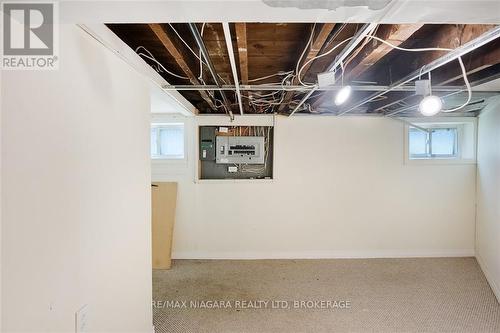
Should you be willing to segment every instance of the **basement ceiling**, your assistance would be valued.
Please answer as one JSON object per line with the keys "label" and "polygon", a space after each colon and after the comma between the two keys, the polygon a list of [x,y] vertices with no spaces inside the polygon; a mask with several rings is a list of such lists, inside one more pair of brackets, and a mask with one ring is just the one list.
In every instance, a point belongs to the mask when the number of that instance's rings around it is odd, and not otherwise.
{"label": "basement ceiling", "polygon": [[[237,82],[240,86],[241,110],[238,101],[237,89],[222,23],[161,23],[157,24],[107,24],[109,28],[134,50],[170,84],[164,89],[177,90],[198,109],[199,114],[222,114],[226,113],[263,114],[277,113],[287,115],[292,113],[315,114],[346,114],[416,116],[420,96],[416,96],[413,88],[414,80],[380,96],[359,105],[363,101],[427,65],[443,58],[448,51],[409,52],[393,48],[379,41],[361,35],[367,25],[350,23],[235,23],[229,24]],[[477,39],[496,27],[495,25],[417,24],[380,24],[371,28],[369,34],[402,48],[445,48],[454,49]],[[472,50],[462,57],[471,85],[478,86],[500,77],[500,37]],[[431,71],[433,93],[442,97],[446,110],[464,104],[468,96],[458,61],[454,60]],[[474,91],[470,103],[460,111],[443,114],[450,116],[476,116],[491,97],[498,94],[493,91]],[[329,70],[340,56],[343,60],[337,68],[334,85],[317,89],[317,75]],[[337,106],[333,103],[335,94],[341,85],[352,85],[353,93],[346,105]],[[202,48],[206,49],[208,60],[204,58]],[[352,51],[346,53],[345,49],[350,46]],[[196,34],[201,37],[197,42]]]}

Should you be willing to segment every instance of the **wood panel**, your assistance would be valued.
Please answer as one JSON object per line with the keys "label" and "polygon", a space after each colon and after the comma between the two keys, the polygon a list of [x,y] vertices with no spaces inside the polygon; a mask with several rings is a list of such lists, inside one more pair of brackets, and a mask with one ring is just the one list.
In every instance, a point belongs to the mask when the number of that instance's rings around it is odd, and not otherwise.
{"label": "wood panel", "polygon": [[[311,24],[301,23],[247,23],[248,65],[249,79],[267,76],[283,71],[289,71],[294,69],[299,55],[302,52],[306,37],[309,38],[310,28]],[[279,81],[279,77],[274,77],[260,81],[256,83],[267,83]]]}
{"label": "wood panel", "polygon": [[171,269],[171,260],[172,242],[176,208],[177,194],[177,183],[173,182],[156,182],[151,185],[152,193],[152,261],[153,269]]}
{"label": "wood panel", "polygon": [[[248,84],[248,55],[247,32],[246,23],[235,23],[235,27],[237,43],[237,50],[236,55],[238,60],[241,82],[244,86]],[[244,91],[242,95],[246,97],[242,102],[245,112],[248,113],[250,108],[249,103],[248,97],[250,96],[249,93]]]}
{"label": "wood panel", "polygon": [[[297,67],[300,74],[297,72],[298,77],[294,78],[292,84],[294,85],[299,84],[301,80],[305,77],[313,62],[310,60],[317,56],[322,49],[328,37],[332,31],[336,24],[330,23],[324,23],[320,28],[317,34],[313,38],[311,45],[308,51],[305,55],[300,61]],[[282,104],[279,106],[278,111],[282,111],[286,107],[287,107],[295,93],[290,91],[286,93]],[[309,40],[304,43],[307,45]]]}

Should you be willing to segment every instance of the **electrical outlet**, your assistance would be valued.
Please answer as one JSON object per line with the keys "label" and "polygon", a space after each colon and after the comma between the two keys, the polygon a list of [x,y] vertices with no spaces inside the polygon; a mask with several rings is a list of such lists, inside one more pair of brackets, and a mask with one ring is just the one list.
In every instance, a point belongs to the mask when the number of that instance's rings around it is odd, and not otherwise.
{"label": "electrical outlet", "polygon": [[86,304],[80,308],[75,314],[75,331],[76,333],[80,333],[89,332],[87,331],[88,321],[88,310],[89,308],[87,304]]}

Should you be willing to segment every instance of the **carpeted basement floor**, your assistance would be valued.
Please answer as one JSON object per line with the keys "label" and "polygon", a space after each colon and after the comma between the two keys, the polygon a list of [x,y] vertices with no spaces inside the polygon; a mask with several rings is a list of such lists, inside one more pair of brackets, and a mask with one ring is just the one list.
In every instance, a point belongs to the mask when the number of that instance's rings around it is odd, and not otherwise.
{"label": "carpeted basement floor", "polygon": [[[261,260],[249,261],[211,260],[175,260],[171,270],[153,271],[154,324],[157,332],[378,332],[500,332],[500,307],[485,278],[474,258],[423,258],[416,259],[298,260]],[[317,301],[303,304],[299,301]],[[278,304],[285,308],[276,309]]]}

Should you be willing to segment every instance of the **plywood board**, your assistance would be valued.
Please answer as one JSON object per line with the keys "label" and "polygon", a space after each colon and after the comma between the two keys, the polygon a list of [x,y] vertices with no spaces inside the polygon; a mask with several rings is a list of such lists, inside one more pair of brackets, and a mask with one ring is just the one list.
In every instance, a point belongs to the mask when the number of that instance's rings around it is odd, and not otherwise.
{"label": "plywood board", "polygon": [[171,266],[171,256],[173,232],[175,217],[177,193],[177,183],[173,182],[154,182],[151,187],[152,193],[152,261],[153,269],[169,269]]}

